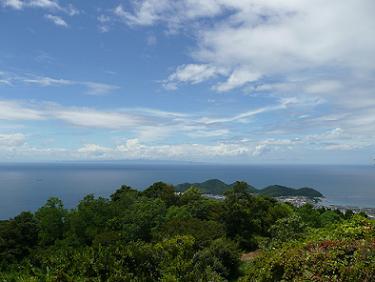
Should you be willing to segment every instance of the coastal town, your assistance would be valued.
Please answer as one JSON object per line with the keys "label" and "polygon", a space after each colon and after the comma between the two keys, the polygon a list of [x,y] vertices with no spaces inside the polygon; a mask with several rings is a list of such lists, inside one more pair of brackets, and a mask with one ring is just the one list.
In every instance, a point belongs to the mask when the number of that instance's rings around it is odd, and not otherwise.
{"label": "coastal town", "polygon": [[341,205],[330,203],[322,198],[313,198],[301,196],[285,196],[283,197],[276,197],[277,200],[282,202],[289,203],[295,206],[300,207],[306,204],[310,204],[314,206],[316,208],[323,208],[321,207],[327,208],[333,210],[338,210],[344,213],[350,211],[354,213],[358,213],[362,212],[366,214],[369,218],[375,219],[375,208],[371,208],[359,207],[347,205]]}
{"label": "coastal town", "polygon": [[[280,197],[273,197],[277,200],[281,202],[292,204],[293,206],[300,207],[306,204],[310,204],[317,208],[323,208],[334,210],[338,210],[343,213],[349,212],[358,213],[365,213],[370,219],[375,219],[375,208],[365,207],[360,207],[345,205],[332,204],[325,200],[325,198],[300,196],[282,196]],[[204,196],[212,199],[223,200],[226,198],[222,195],[208,194],[203,194]]]}

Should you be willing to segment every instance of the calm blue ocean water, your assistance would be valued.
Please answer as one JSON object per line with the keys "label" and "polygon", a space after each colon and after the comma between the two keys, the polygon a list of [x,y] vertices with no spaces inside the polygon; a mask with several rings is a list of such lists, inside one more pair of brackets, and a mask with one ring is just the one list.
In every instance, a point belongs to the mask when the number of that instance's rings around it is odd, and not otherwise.
{"label": "calm blue ocean water", "polygon": [[144,165],[112,164],[99,163],[95,164],[0,164],[0,219],[12,217],[24,210],[34,210],[41,206],[49,197],[56,196],[62,199],[67,207],[74,207],[83,196],[90,193],[100,196],[108,196],[122,184],[126,184],[142,190],[153,182],[162,181],[174,184],[186,182],[199,182],[213,178],[217,178],[229,183],[239,180],[243,180],[259,188],[274,184],[278,184],[297,188],[305,186],[312,187],[323,193],[331,203],[363,207],[375,207],[375,166],[309,166],[267,165],[263,166],[215,165]]}

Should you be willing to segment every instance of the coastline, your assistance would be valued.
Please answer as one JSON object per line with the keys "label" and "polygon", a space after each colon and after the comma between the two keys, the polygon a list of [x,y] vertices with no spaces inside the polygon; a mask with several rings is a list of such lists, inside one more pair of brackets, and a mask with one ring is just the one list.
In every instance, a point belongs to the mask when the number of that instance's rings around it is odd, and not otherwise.
{"label": "coastline", "polygon": [[361,207],[349,205],[344,205],[333,202],[324,197],[316,198],[312,198],[301,196],[287,196],[285,197],[276,197],[276,199],[282,202],[286,202],[298,207],[299,207],[305,204],[312,204],[316,208],[320,208],[324,207],[333,210],[339,210],[344,213],[349,210],[354,213],[358,213],[363,212],[371,219],[375,219],[375,207]]}

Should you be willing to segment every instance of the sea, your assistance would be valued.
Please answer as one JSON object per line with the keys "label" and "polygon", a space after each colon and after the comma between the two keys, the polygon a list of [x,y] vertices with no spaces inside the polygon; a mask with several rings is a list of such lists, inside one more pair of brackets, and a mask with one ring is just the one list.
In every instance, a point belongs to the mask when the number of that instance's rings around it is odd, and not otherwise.
{"label": "sea", "polygon": [[321,192],[325,197],[325,201],[331,204],[365,208],[375,208],[375,166],[299,165],[243,165],[199,164],[161,164],[153,163],[149,164],[115,163],[76,163],[0,164],[0,219],[7,219],[15,216],[22,211],[34,211],[44,204],[49,197],[58,197],[63,201],[66,208],[74,208],[83,197],[88,194],[93,194],[98,197],[108,197],[124,183],[142,191],[154,182],[161,181],[172,184],[202,182],[209,179],[219,179],[227,183],[231,183],[238,180],[245,181],[258,188],[263,188],[269,185],[277,184],[295,188],[306,187],[311,187]]}

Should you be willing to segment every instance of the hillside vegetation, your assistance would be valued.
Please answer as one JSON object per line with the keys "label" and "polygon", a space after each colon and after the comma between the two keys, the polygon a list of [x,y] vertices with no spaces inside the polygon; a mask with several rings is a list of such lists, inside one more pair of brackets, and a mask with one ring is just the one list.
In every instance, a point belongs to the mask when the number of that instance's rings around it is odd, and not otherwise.
{"label": "hillside vegetation", "polygon": [[0,281],[111,281],[115,282],[128,281],[371,281],[375,274],[374,262],[375,248],[375,235],[374,222],[361,215],[323,209],[315,209],[309,205],[297,208],[264,196],[255,196],[249,192],[249,186],[243,182],[237,182],[226,192],[224,201],[205,198],[199,189],[192,187],[180,194],[176,194],[173,186],[159,182],[141,192],[124,185],[112,194],[109,199],[89,195],[82,199],[76,208],[68,210],[58,198],[51,198],[34,213],[23,212],[14,218],[0,222]]}
{"label": "hillside vegetation", "polygon": [[[312,188],[304,187],[305,188],[296,189],[284,186],[278,185],[273,185],[266,187],[262,189],[258,189],[248,184],[246,188],[248,192],[272,197],[291,196],[303,196],[312,198],[319,197],[324,197],[321,193]],[[198,183],[185,183],[176,185],[176,190],[181,192],[185,191],[191,187],[196,187],[204,193],[209,194],[224,195],[224,193],[232,188],[236,184],[227,184],[217,179],[213,179]]]}

